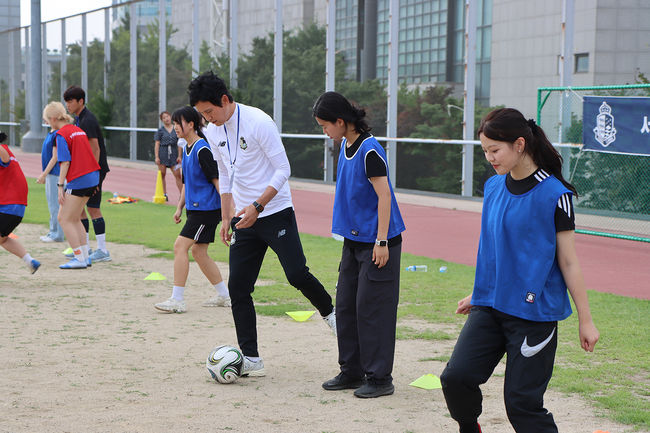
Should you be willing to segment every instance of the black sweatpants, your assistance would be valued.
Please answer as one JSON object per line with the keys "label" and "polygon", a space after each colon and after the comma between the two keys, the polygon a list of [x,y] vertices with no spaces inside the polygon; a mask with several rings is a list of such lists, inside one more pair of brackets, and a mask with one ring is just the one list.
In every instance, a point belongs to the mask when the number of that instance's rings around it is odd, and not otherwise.
{"label": "black sweatpants", "polygon": [[441,376],[443,391],[451,417],[459,423],[462,432],[465,426],[475,428],[478,418],[482,411],[482,396],[479,386],[488,380],[494,369],[505,353],[507,356],[504,389],[505,406],[509,420],[517,433],[558,433],[552,414],[543,407],[543,397],[552,374],[557,342],[557,322],[537,322],[521,319],[498,311],[488,307],[473,307],[459,337],[451,357]]}
{"label": "black sweatpants", "polygon": [[300,291],[324,317],[333,311],[332,299],[320,282],[309,272],[299,236],[295,215],[293,208],[288,208],[274,214],[258,219],[252,227],[236,230],[235,225],[241,218],[232,218],[231,227],[233,232],[229,255],[229,278],[228,285],[232,306],[232,310],[239,345],[244,356],[259,356],[258,352],[255,310],[251,294],[254,290],[254,284],[257,279],[268,246],[276,253],[289,283]]}
{"label": "black sweatpants", "polygon": [[351,378],[361,378],[366,376],[369,382],[381,385],[391,383],[394,357],[397,307],[399,299],[399,285],[401,250],[401,243],[389,248],[389,259],[384,267],[378,268],[372,261],[372,248],[353,248],[343,245],[336,296],[336,309],[340,372]]}

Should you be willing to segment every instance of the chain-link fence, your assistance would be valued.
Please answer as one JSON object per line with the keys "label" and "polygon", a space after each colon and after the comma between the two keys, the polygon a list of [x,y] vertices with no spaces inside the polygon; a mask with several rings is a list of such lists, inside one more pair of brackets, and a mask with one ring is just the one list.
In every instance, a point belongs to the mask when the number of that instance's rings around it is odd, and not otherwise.
{"label": "chain-link fence", "polygon": [[540,124],[552,142],[558,143],[564,160],[563,174],[578,190],[579,195],[574,201],[576,208],[576,224],[581,232],[620,237],[650,242],[650,156],[629,155],[582,151],[583,135],[583,96],[631,96],[650,97],[650,83],[637,85],[580,87],[567,88],[557,87],[539,88],[537,117]]}

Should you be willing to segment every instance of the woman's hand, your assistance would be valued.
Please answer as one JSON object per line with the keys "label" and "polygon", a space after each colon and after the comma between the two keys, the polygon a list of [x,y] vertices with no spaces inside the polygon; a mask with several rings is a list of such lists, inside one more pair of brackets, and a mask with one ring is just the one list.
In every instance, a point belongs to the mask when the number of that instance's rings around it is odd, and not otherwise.
{"label": "woman's hand", "polygon": [[381,268],[386,265],[386,264],[389,259],[389,251],[388,246],[380,246],[376,245],[373,247],[372,260],[378,268]]}
{"label": "woman's hand", "polygon": [[589,352],[593,352],[595,345],[599,339],[599,332],[591,320],[586,323],[579,323],[579,337],[581,346],[584,350]]}
{"label": "woman's hand", "polygon": [[471,294],[466,297],[458,301],[458,307],[456,311],[454,312],[457,314],[463,314],[467,315],[470,311],[472,306],[471,303],[471,299],[472,295]]}

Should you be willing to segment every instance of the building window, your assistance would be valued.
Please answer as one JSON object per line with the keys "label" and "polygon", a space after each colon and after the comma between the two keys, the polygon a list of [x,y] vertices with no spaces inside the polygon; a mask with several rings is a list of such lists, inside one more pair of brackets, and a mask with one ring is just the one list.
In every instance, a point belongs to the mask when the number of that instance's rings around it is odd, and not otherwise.
{"label": "building window", "polygon": [[575,54],[574,73],[585,73],[589,71],[589,53],[578,53],[580,54]]}

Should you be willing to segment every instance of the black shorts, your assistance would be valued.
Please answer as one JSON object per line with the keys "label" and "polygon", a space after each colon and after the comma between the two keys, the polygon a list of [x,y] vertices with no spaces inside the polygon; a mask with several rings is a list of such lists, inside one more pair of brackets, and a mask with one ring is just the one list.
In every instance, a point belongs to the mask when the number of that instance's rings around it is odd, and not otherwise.
{"label": "black shorts", "polygon": [[71,194],[72,195],[80,197],[90,197],[94,194],[97,189],[97,186],[92,187],[77,189],[67,189],[67,192]]}
{"label": "black shorts", "polygon": [[91,195],[86,205],[87,207],[96,208],[100,208],[101,203],[102,191],[102,185],[104,180],[106,176],[105,172],[100,171],[99,183],[94,194]]}
{"label": "black shorts", "polygon": [[15,228],[19,225],[23,218],[19,216],[4,213],[0,213],[0,237],[5,237],[12,233]]}
{"label": "black shorts", "polygon": [[214,243],[216,229],[222,217],[221,214],[221,209],[211,211],[186,210],[186,222],[180,233],[181,236],[192,239],[197,243]]}

